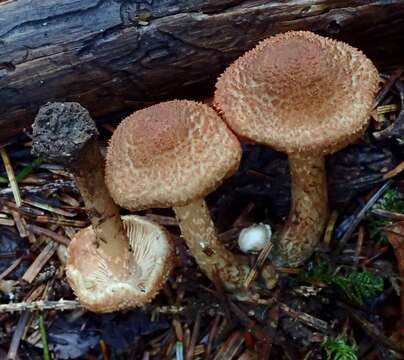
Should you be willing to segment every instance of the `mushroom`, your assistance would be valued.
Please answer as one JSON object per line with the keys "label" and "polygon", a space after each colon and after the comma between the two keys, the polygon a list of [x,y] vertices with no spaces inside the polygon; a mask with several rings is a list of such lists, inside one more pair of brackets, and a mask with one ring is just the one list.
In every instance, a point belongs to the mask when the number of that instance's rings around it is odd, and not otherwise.
{"label": "mushroom", "polygon": [[100,312],[110,311],[142,305],[152,299],[166,279],[173,264],[173,245],[168,233],[156,224],[136,216],[124,217],[122,223],[118,208],[111,199],[104,181],[103,159],[96,141],[97,129],[87,110],[77,103],[49,103],[40,108],[33,125],[33,153],[45,159],[66,164],[73,174],[82,196],[92,225],[78,232],[69,245],[68,250],[66,269],[67,278],[73,290],[83,305],[90,310]]}
{"label": "mushroom", "polygon": [[297,266],[310,257],[324,230],[328,214],[325,156],[344,147],[360,137],[366,128],[374,97],[378,87],[378,72],[370,60],[360,51],[346,44],[304,31],[293,31],[272,37],[261,42],[257,47],[243,55],[227,68],[217,81],[214,102],[216,107],[221,113],[232,130],[241,137],[257,143],[264,144],[288,154],[291,177],[291,188],[292,198],[291,209],[285,226],[275,238],[276,246],[274,261],[277,265]]}
{"label": "mushroom", "polygon": [[172,207],[178,220],[182,235],[200,267],[212,281],[220,279],[227,290],[234,290],[242,288],[244,279],[249,271],[247,260],[230,252],[218,240],[213,222],[210,216],[204,197],[217,188],[225,179],[233,174],[238,167],[241,155],[241,148],[238,141],[214,110],[206,105],[190,101],[176,100],[157,104],[134,113],[122,121],[112,136],[107,152],[106,175],[106,183],[113,198],[120,206],[135,211],[156,207],[163,208]]}
{"label": "mushroom", "polygon": [[260,252],[271,239],[272,233],[270,225],[261,223],[257,224],[254,224],[242,230],[241,231],[238,238],[238,244],[241,251],[245,253],[255,253]]}

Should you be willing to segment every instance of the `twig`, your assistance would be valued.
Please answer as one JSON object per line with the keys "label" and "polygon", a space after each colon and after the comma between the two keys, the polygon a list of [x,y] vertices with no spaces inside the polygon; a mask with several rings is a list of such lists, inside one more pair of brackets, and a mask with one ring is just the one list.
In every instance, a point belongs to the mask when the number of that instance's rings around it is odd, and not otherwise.
{"label": "twig", "polygon": [[382,105],[377,107],[376,111],[378,115],[384,114],[397,111],[399,110],[399,106],[396,104],[385,104],[387,105]]}
{"label": "twig", "polygon": [[11,213],[18,231],[21,238],[29,237],[28,236],[28,232],[26,228],[26,224],[19,212],[12,210],[11,209]]}
{"label": "twig", "polygon": [[374,324],[370,322],[360,315],[360,312],[355,310],[349,306],[343,303],[338,301],[337,304],[346,310],[353,319],[359,324],[368,336],[387,347],[392,349],[402,354],[402,349],[401,351],[400,346],[395,343],[383,334],[380,331]]}
{"label": "twig", "polygon": [[35,216],[31,218],[33,219],[32,220],[39,223],[52,224],[63,226],[80,227],[84,227],[88,226],[89,222],[87,221],[77,220],[73,220],[57,218],[46,216]]}
{"label": "twig", "polygon": [[244,342],[244,339],[242,335],[239,331],[237,331],[231,335],[222,346],[219,351],[216,355],[213,360],[224,360],[233,359],[233,358],[239,351]]}
{"label": "twig", "polygon": [[23,257],[19,257],[21,258],[16,259],[11,265],[0,274],[0,280],[4,279],[7,275],[8,275],[20,264],[23,259]]}
{"label": "twig", "polygon": [[36,207],[40,209],[55,213],[56,214],[68,217],[73,217],[77,215],[76,213],[68,212],[62,209],[57,208],[52,206],[48,204],[41,203],[31,200],[24,200],[23,202],[26,204]]}
{"label": "twig", "polygon": [[103,360],[109,360],[108,348],[106,342],[104,340],[100,340],[100,343],[99,343],[101,351],[103,355]]}
{"label": "twig", "polygon": [[13,219],[5,218],[0,218],[0,225],[5,226],[15,226],[15,223]]}
{"label": "twig", "polygon": [[358,213],[353,221],[345,233],[339,241],[339,243],[333,255],[335,256],[339,254],[345,245],[352,235],[356,228],[365,216],[367,211],[373,206],[380,197],[392,184],[393,180],[387,180],[383,185],[369,200],[365,205]]}
{"label": "twig", "polygon": [[214,339],[215,339],[218,332],[221,315],[217,314],[214,320],[211,328],[209,332],[208,338],[208,342],[206,350],[206,358],[210,358],[210,355],[212,351]]}
{"label": "twig", "polygon": [[323,240],[324,243],[328,245],[331,243],[332,236],[335,226],[336,222],[338,218],[338,213],[335,209],[331,214],[328,222]]}
{"label": "twig", "polygon": [[279,307],[281,311],[293,318],[297,319],[301,322],[313,328],[322,332],[322,333],[326,333],[329,331],[329,327],[327,322],[312,316],[312,315],[298,311],[295,310],[283,303],[279,303]]}
{"label": "twig", "polygon": [[[26,311],[23,311],[18,322],[10,344],[8,355],[8,359],[14,360],[17,355],[17,351],[21,340],[24,335],[26,327],[28,323],[30,316],[30,312]],[[34,301],[39,298],[45,289],[45,285],[42,284],[29,293],[25,298],[26,303],[30,303]]]}
{"label": "twig", "polygon": [[31,283],[38,274],[49,259],[53,256],[57,249],[58,245],[57,243],[53,242],[49,242],[37,257],[35,260],[28,269],[27,269],[22,278],[25,282]]}
{"label": "twig", "polygon": [[44,235],[50,238],[55,241],[67,246],[70,244],[70,240],[66,237],[58,234],[50,230],[36,225],[30,224],[27,225],[28,230],[38,235]]}
{"label": "twig", "polygon": [[17,356],[17,352],[27,324],[29,320],[30,314],[29,312],[24,312],[20,317],[17,324],[15,329],[13,335],[10,345],[7,357],[7,359],[11,360],[15,360]]}
{"label": "twig", "polygon": [[373,133],[373,137],[377,140],[385,140],[390,138],[394,136],[400,136],[400,132],[402,131],[404,123],[404,92],[400,91],[401,105],[401,110],[399,114],[395,120],[391,125],[384,129],[380,131],[376,132]]}
{"label": "twig", "polygon": [[42,300],[30,302],[25,302],[4,304],[0,304],[0,313],[7,313],[27,311],[34,311],[53,310],[60,311],[71,310],[82,309],[81,305],[78,301],[74,300],[62,300],[56,301],[46,301]]}
{"label": "twig", "polygon": [[383,179],[387,179],[386,180],[391,178],[394,177],[400,173],[404,170],[404,161],[403,161],[393,169],[388,172],[385,175],[384,173]]}
{"label": "twig", "polygon": [[357,240],[357,245],[355,250],[355,254],[354,263],[357,265],[359,262],[359,257],[362,251],[363,242],[365,234],[365,231],[363,225],[359,227],[358,237]]}
{"label": "twig", "polygon": [[[269,359],[271,358],[271,355],[273,343],[275,338],[278,326],[279,320],[279,304],[275,304],[275,305],[269,308],[268,315],[265,322],[266,326],[266,330],[268,334],[267,339],[265,343],[265,351],[264,355]],[[275,292],[275,297],[278,298],[279,296],[280,291],[279,290]]]}
{"label": "twig", "polygon": [[391,220],[404,221],[404,214],[395,212],[388,211],[383,209],[375,209],[371,211],[372,213],[380,217],[386,218]]}
{"label": "twig", "polygon": [[70,206],[77,209],[80,208],[80,204],[78,200],[71,196],[65,193],[63,193],[59,195],[59,199]]}
{"label": "twig", "polygon": [[159,215],[150,213],[145,215],[148,219],[161,225],[168,226],[174,226],[178,227],[179,226],[177,221],[174,217]]}
{"label": "twig", "polygon": [[396,81],[401,75],[403,73],[403,69],[398,69],[393,73],[392,73],[382,89],[376,97],[373,103],[373,108],[376,108],[381,102],[389,92],[392,87]]}
{"label": "twig", "polygon": [[[57,191],[70,191],[77,192],[77,188],[72,180],[65,180],[60,179],[50,183],[49,182],[42,186],[24,186],[20,189],[23,194],[38,194],[49,193],[51,194]],[[9,195],[13,191],[9,188],[0,190],[0,195]]]}
{"label": "twig", "polygon": [[230,307],[232,312],[237,318],[242,325],[249,330],[253,336],[261,341],[266,338],[266,333],[264,328],[251,319],[250,318],[242,309],[232,302],[229,302]]}
{"label": "twig", "polygon": [[202,312],[198,311],[194,325],[192,333],[192,335],[185,359],[188,360],[192,360],[194,351],[196,346],[199,335],[200,328],[201,324],[201,313]]}
{"label": "twig", "polygon": [[10,184],[10,185],[17,207],[21,207],[22,201],[17,181],[16,180],[13,168],[12,167],[9,157],[5,149],[6,148],[0,148],[0,152],[4,165]]}
{"label": "twig", "polygon": [[244,284],[245,289],[248,289],[253,281],[255,280],[258,274],[265,262],[271,251],[273,247],[273,243],[271,241],[267,241],[267,242],[264,247],[259,254],[255,263],[248,274],[245,280],[243,286]]}
{"label": "twig", "polygon": [[0,204],[2,207],[2,211],[6,212],[11,213],[11,211],[15,211],[24,215],[33,216],[45,215],[46,214],[42,211],[29,207],[22,205],[21,207],[17,207],[15,203],[14,202],[6,201],[0,199]]}

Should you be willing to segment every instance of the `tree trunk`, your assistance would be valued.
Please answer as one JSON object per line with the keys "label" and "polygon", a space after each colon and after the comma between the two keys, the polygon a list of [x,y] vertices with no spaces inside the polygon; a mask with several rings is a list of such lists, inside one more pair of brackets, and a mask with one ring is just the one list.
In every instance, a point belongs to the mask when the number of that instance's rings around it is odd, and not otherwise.
{"label": "tree trunk", "polygon": [[273,34],[294,29],[306,29],[343,40],[361,49],[380,66],[398,64],[404,59],[404,2],[400,0],[292,0],[288,1],[246,0],[162,0],[158,1],[92,0],[10,0],[0,2],[0,143],[30,124],[39,107],[48,101],[77,101],[89,109],[94,117],[125,109],[135,109],[146,103],[170,98],[190,96],[191,92],[211,87],[217,75],[232,61],[259,41]]}

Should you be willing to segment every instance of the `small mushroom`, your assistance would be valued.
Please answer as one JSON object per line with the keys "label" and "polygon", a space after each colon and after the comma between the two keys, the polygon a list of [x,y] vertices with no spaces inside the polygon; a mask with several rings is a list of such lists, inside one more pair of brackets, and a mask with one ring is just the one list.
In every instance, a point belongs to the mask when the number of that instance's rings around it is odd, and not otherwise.
{"label": "small mushroom", "polygon": [[125,274],[115,272],[115,266],[124,267],[124,261],[117,258],[115,262],[96,245],[96,234],[91,226],[79,231],[73,239],[68,249],[68,260],[66,270],[68,281],[82,304],[88,309],[97,312],[110,312],[144,305],[152,300],[164,284],[172,268],[174,261],[174,254],[172,242],[168,232],[158,225],[140,216],[131,215],[122,217],[124,229],[128,237],[131,250]]}
{"label": "small mushroom", "polygon": [[326,38],[304,31],[295,31],[274,36],[261,42],[257,47],[245,54],[228,67],[217,82],[214,102],[216,107],[223,115],[230,128],[241,137],[257,143],[264,144],[288,154],[292,183],[292,203],[288,219],[281,233],[275,236],[276,248],[274,261],[280,265],[297,266],[310,257],[323,233],[328,214],[325,156],[344,147],[360,137],[366,128],[374,97],[378,87],[378,72],[369,59],[360,51],[344,43]]}
{"label": "small mushroom", "polygon": [[242,230],[241,231],[238,238],[239,249],[245,253],[255,253],[260,252],[271,239],[272,233],[270,225],[261,223],[257,224],[254,224]]}
{"label": "small mushroom", "polygon": [[203,104],[185,100],[161,103],[136,112],[122,121],[112,136],[107,154],[106,177],[107,185],[113,198],[120,206],[134,211],[151,208],[162,208],[173,207],[181,229],[182,235],[200,267],[212,281],[220,279],[227,290],[242,289],[244,279],[250,271],[246,259],[231,253],[218,240],[214,225],[205,202],[204,197],[217,188],[225,179],[233,174],[238,167],[241,155],[241,148],[237,139],[213,109]]}
{"label": "small mushroom", "polygon": [[65,164],[73,174],[82,196],[92,225],[78,232],[69,245],[66,268],[67,279],[82,304],[92,311],[104,312],[142,305],[151,300],[167,277],[173,263],[173,245],[166,231],[150,221],[135,216],[125,217],[122,223],[118,208],[111,199],[104,181],[103,159],[96,141],[97,129],[87,110],[77,103],[48,103],[40,109],[33,125],[33,153],[45,159]]}

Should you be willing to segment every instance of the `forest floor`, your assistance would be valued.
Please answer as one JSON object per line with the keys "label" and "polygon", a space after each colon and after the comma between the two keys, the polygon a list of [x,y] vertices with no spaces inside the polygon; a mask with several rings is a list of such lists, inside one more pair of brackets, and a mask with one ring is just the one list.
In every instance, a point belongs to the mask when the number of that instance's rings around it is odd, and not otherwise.
{"label": "forest floor", "polygon": [[[280,359],[404,359],[404,207],[404,82],[403,69],[387,74],[381,74],[383,82],[375,103],[370,126],[361,140],[327,159],[328,183],[331,211],[330,219],[323,240],[304,267],[278,269],[279,281],[275,289],[269,290],[262,285],[261,303],[253,304],[234,300],[203,275],[182,241],[174,214],[169,210],[154,210],[140,213],[168,228],[176,240],[176,267],[159,295],[145,308],[108,314],[90,313],[81,308],[66,280],[64,269],[67,246],[76,232],[89,224],[81,198],[71,175],[60,165],[45,162],[32,156],[29,137],[1,148],[0,168],[0,358],[19,359],[213,359],[217,360]],[[290,194],[287,160],[285,156],[262,146],[245,145],[241,167],[237,173],[207,199],[221,241],[234,252],[238,252],[237,239],[240,230],[254,223],[268,223],[276,231],[288,213]],[[100,126],[100,143],[104,148],[114,128],[114,122],[103,122]],[[252,254],[250,258],[252,266],[258,257]]]}

